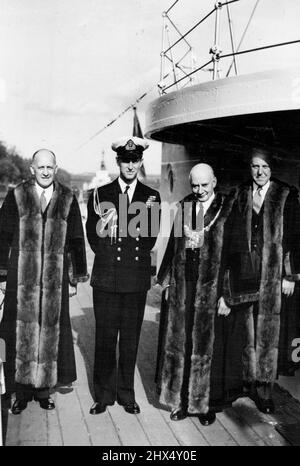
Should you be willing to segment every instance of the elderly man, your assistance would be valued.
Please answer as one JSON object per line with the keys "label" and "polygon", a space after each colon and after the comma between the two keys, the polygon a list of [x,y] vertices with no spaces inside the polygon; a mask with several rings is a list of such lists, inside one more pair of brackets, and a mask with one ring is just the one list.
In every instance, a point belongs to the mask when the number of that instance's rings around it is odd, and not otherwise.
{"label": "elderly man", "polygon": [[57,168],[55,154],[43,148],[33,155],[30,169],[33,176],[30,180],[22,182],[8,193],[1,209],[0,220],[0,273],[2,282],[7,281],[3,317],[0,328],[0,338],[5,339],[7,354],[5,369],[7,391],[16,392],[16,399],[11,409],[13,414],[18,414],[26,408],[28,402],[33,398],[46,410],[54,409],[55,405],[50,396],[50,390],[58,383],[70,383],[76,379],[75,362],[69,312],[69,284],[72,285],[72,295],[76,290],[77,282],[87,280],[84,234],[77,200],[70,190],[55,180]]}
{"label": "elderly man", "polygon": [[224,224],[231,210],[234,198],[214,191],[217,183],[213,170],[208,164],[200,163],[193,167],[190,173],[190,183],[192,192],[179,203],[179,207],[169,241],[156,280],[162,285],[170,285],[169,291],[167,315],[161,315],[157,378],[161,402],[172,408],[171,419],[175,421],[183,419],[189,414],[198,416],[202,425],[209,425],[216,419],[215,412],[228,405],[242,393],[242,369],[241,346],[243,342],[242,318],[228,309],[217,310],[222,264]]}
{"label": "elderly man", "polygon": [[[143,152],[149,145],[143,138],[132,137],[123,139],[112,144],[112,149],[116,152],[120,175],[113,182],[94,190],[88,202],[88,216],[86,225],[87,237],[95,256],[91,280],[96,324],[94,375],[95,402],[89,412],[93,415],[103,413],[108,405],[113,405],[116,400],[129,414],[138,414],[140,409],[135,399],[134,384],[134,375],[138,346],[146,299],[147,291],[150,287],[151,271],[151,261],[150,252],[154,245],[159,231],[159,214],[160,196],[158,192],[140,182],[137,178],[143,159]],[[118,365],[116,359],[116,349],[119,336],[119,350]]]}
{"label": "elderly man", "polygon": [[[299,270],[300,224],[298,194],[296,189],[276,179],[271,178],[273,160],[270,153],[261,148],[254,148],[250,155],[251,180],[239,187],[236,196],[236,200],[226,227],[228,241],[226,247],[226,268],[224,294],[225,300],[221,299],[220,308],[226,310],[228,306],[245,315],[246,331],[244,358],[244,380],[249,391],[259,410],[265,413],[271,413],[275,410],[272,395],[273,383],[277,376],[278,350],[282,301],[288,306],[288,301],[293,294],[296,280],[299,280]],[[290,312],[286,308],[284,312]]]}

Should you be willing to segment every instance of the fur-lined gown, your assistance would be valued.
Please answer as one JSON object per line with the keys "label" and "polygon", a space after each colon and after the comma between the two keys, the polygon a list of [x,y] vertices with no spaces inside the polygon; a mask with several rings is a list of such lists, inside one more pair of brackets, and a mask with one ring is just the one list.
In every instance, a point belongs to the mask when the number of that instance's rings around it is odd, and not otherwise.
{"label": "fur-lined gown", "polygon": [[58,383],[66,384],[76,380],[76,370],[69,310],[69,282],[75,285],[79,281],[86,281],[88,277],[86,267],[85,243],[80,211],[76,198],[68,188],[56,182],[51,200],[44,214],[41,214],[39,198],[32,179],[21,183],[8,193],[1,210],[0,219],[0,271],[1,281],[7,281],[3,317],[0,327],[0,337],[6,342],[6,356],[5,373],[7,392],[13,392],[15,382],[36,387],[53,387]]}
{"label": "fur-lined gown", "polygon": [[[221,267],[223,247],[224,225],[230,213],[234,199],[234,193],[228,196],[217,193],[204,218],[205,235],[204,243],[199,252],[199,265],[195,299],[193,303],[189,304],[190,300],[185,273],[186,258],[185,239],[182,235],[176,235],[173,228],[158,275],[159,282],[165,284],[170,283],[168,302],[162,301],[159,335],[156,379],[160,396],[160,402],[172,408],[178,408],[184,397],[188,396],[188,412],[192,414],[206,413],[209,408],[222,409],[242,393],[242,357],[243,333],[243,316],[232,311],[228,317],[217,316],[217,302],[219,297],[220,281],[222,277]],[[194,305],[194,319],[191,332],[186,332],[186,316]],[[186,356],[187,338],[192,338],[192,351],[188,361]],[[180,203],[191,202],[192,196],[188,196]],[[189,366],[189,373],[186,373],[187,362]]]}
{"label": "fur-lined gown", "polygon": [[[271,177],[270,185],[261,210],[258,231],[261,232],[262,252],[260,284],[256,284],[251,258],[251,252],[252,198],[252,180],[240,186],[237,191],[236,200],[226,227],[228,240],[226,247],[228,273],[225,273],[225,285],[224,294],[229,305],[245,310],[246,332],[247,339],[244,355],[244,378],[246,382],[274,382],[278,374],[287,375],[292,375],[299,365],[292,361],[293,339],[299,337],[299,292],[300,267],[300,211],[297,189]],[[282,295],[282,278],[293,281],[297,284],[293,296],[289,297]],[[251,303],[258,301],[258,315],[255,324]]]}

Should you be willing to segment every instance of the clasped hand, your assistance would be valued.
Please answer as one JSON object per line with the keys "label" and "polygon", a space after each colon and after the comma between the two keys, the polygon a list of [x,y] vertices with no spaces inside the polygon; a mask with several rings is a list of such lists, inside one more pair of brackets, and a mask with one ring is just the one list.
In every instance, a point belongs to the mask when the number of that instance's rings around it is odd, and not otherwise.
{"label": "clasped hand", "polygon": [[230,314],[231,310],[226,304],[224,298],[222,297],[220,297],[218,301],[218,315],[228,316]]}
{"label": "clasped hand", "polygon": [[292,296],[294,291],[295,283],[295,282],[290,281],[283,278],[282,283],[282,293],[288,297]]}
{"label": "clasped hand", "polygon": [[77,286],[75,286],[69,285],[69,297],[71,297],[77,294]]}

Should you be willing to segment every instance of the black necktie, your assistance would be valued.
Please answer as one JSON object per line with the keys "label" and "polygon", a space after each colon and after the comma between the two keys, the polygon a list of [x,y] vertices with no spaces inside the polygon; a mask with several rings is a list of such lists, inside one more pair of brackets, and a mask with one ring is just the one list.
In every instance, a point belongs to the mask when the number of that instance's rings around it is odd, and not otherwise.
{"label": "black necktie", "polygon": [[191,225],[193,231],[194,230],[196,229],[196,219],[197,215],[196,212],[196,208],[197,202],[195,201],[193,201],[192,206],[192,221]]}
{"label": "black necktie", "polygon": [[128,191],[130,187],[128,184],[125,189],[124,194],[126,194],[127,198],[128,205],[130,202]]}

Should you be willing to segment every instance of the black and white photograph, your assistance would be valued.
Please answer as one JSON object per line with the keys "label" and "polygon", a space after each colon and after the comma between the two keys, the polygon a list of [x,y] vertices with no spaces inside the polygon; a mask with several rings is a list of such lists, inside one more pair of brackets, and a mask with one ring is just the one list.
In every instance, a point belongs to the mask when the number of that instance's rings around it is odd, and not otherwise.
{"label": "black and white photograph", "polygon": [[300,1],[290,0],[0,0],[0,446],[17,447],[79,447],[84,460],[129,462],[204,461],[202,446],[300,446]]}

